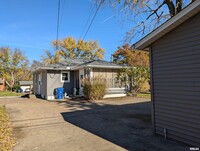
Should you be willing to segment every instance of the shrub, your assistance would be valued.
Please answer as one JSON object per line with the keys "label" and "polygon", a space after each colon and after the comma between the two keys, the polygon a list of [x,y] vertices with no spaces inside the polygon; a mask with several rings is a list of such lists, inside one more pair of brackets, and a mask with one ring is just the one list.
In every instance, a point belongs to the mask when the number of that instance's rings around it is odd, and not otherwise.
{"label": "shrub", "polygon": [[118,81],[122,81],[121,82],[126,84],[128,88],[127,87],[128,91],[128,94],[135,96],[140,92],[143,87],[146,81],[147,82],[148,82],[150,78],[149,69],[148,67],[130,67],[132,68],[127,68],[120,70],[122,71],[118,73],[117,78]]}
{"label": "shrub", "polygon": [[12,91],[17,91],[20,87],[20,85],[18,84],[14,84],[13,89],[12,87]]}
{"label": "shrub", "polygon": [[103,99],[104,96],[106,92],[106,80],[101,78],[96,78],[98,77],[91,79],[86,78],[82,81],[83,83],[83,89],[84,97],[89,100],[98,100]]}

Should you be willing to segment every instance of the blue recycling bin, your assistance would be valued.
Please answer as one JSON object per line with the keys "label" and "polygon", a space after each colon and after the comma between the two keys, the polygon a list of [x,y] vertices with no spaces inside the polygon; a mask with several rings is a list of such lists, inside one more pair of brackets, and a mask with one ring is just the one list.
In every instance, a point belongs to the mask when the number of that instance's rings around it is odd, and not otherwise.
{"label": "blue recycling bin", "polygon": [[59,99],[63,99],[64,93],[64,88],[57,88],[56,91],[56,98]]}

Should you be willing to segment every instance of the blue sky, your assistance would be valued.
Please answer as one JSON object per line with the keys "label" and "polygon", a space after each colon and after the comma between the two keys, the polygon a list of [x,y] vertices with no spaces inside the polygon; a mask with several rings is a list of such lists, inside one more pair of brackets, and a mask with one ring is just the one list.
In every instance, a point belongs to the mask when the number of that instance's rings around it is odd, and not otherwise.
{"label": "blue sky", "polygon": [[[35,60],[40,60],[40,56],[44,54],[44,50],[48,49],[49,50],[54,51],[51,46],[51,42],[56,39],[57,11],[57,6],[58,0],[2,0],[0,7],[1,12],[0,15],[1,22],[0,27],[0,47],[5,46],[9,46],[12,48],[19,48],[23,51],[30,61]],[[115,12],[111,8],[103,7],[99,11],[85,39],[86,40],[97,40],[102,48],[105,48],[106,52],[105,57],[106,60],[110,60],[110,56],[117,48],[123,44],[123,40],[125,33],[133,24],[130,24],[130,22],[126,22],[122,23],[119,15],[115,16]],[[94,5],[91,1],[87,0],[61,0],[60,24],[59,39],[63,39],[64,37],[71,36],[79,40],[87,19],[91,12]]]}

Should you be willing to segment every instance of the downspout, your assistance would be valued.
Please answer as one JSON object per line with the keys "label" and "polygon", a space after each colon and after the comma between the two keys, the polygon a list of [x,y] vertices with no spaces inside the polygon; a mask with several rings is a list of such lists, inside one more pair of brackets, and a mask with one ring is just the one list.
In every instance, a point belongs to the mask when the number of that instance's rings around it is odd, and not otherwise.
{"label": "downspout", "polygon": [[152,121],[153,131],[154,135],[156,131],[155,128],[155,104],[154,100],[155,102],[154,97],[154,79],[153,74],[154,76],[153,71],[153,51],[151,45],[149,48],[149,55],[150,69],[150,84],[151,98],[151,115]]}

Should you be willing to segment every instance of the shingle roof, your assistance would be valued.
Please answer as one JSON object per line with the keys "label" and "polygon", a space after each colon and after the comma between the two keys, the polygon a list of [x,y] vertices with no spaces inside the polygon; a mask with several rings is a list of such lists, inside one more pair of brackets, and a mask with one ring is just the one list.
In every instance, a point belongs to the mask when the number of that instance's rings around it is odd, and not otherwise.
{"label": "shingle roof", "polygon": [[98,68],[112,68],[119,69],[124,67],[128,67],[126,66],[118,65],[112,62],[110,62],[102,60],[90,60],[92,61],[88,61],[84,63],[80,64],[79,65],[74,67],[75,68],[71,68],[74,70],[83,68],[87,67]]}
{"label": "shingle roof", "polygon": [[82,64],[80,65],[87,65],[85,66],[90,65],[106,66],[113,66],[120,67],[118,66],[122,67],[119,65],[115,64],[115,63],[102,60],[91,60],[93,61],[89,61]]}
{"label": "shingle roof", "polygon": [[68,69],[75,70],[80,69],[85,67],[108,68],[122,68],[127,66],[118,65],[112,62],[110,62],[102,60],[90,60],[74,59],[68,59],[64,61],[62,61],[59,63],[54,64],[50,64],[46,66],[40,68],[35,71],[43,69],[46,70],[70,70]]}
{"label": "shingle roof", "polygon": [[82,64],[86,62],[88,62],[88,60],[74,59],[67,59],[67,60],[59,62],[60,63],[53,64],[49,64],[44,67],[48,67],[57,68],[68,67],[72,67]]}

